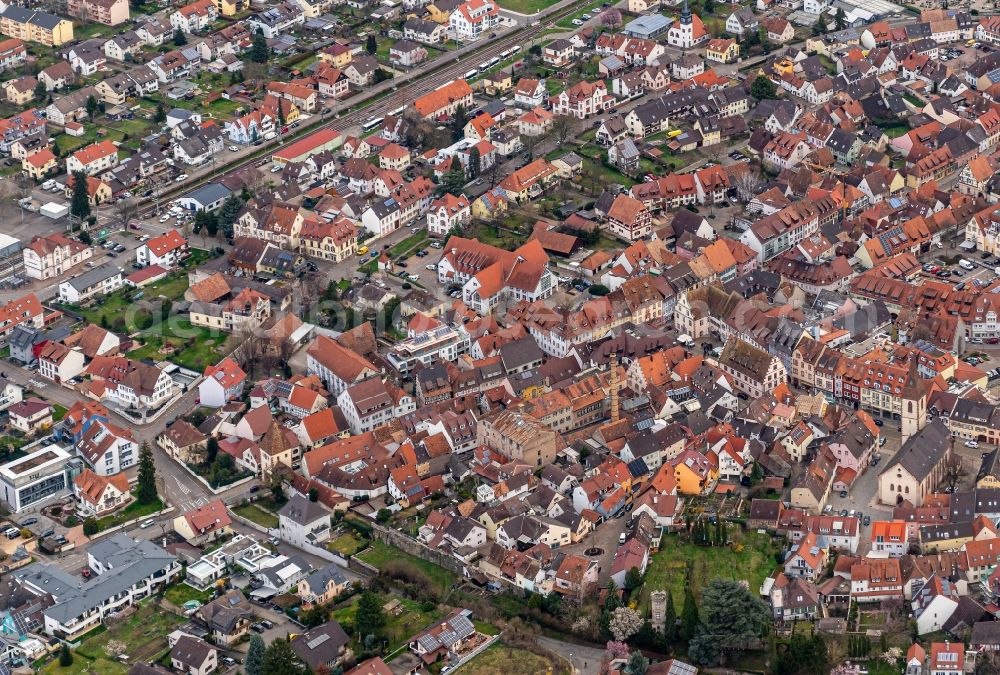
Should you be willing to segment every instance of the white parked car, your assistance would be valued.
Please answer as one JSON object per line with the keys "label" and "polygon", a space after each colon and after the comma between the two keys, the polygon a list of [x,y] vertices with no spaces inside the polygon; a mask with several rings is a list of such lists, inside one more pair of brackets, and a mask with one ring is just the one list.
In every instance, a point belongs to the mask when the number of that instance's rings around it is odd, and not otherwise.
{"label": "white parked car", "polygon": [[174,181],[179,183],[184,181],[188,179],[188,175],[181,173]]}
{"label": "white parked car", "polygon": [[228,149],[232,152],[237,152],[239,151],[239,147],[235,145],[230,145]]}
{"label": "white parked car", "polygon": [[165,223],[173,217],[169,214],[164,214],[166,215],[161,216],[159,220],[160,223]]}
{"label": "white parked car", "polygon": [[437,265],[432,263],[433,264],[430,264],[426,265],[426,269],[432,271],[436,271],[437,269]]}
{"label": "white parked car", "polygon": [[978,448],[979,444],[976,440],[968,440],[963,444],[968,448]]}
{"label": "white parked car", "polygon": [[573,19],[572,22],[572,24],[578,26],[583,25],[584,22],[582,20],[578,19]]}

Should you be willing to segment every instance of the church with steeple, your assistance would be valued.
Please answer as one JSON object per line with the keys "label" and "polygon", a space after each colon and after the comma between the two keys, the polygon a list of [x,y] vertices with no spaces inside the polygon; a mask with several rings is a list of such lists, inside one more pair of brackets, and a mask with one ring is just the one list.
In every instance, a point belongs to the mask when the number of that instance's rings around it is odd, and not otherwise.
{"label": "church with steeple", "polygon": [[708,41],[711,37],[700,18],[696,15],[692,14],[689,8],[687,0],[684,0],[683,8],[678,22],[671,27],[667,34],[667,43],[672,46],[687,49],[696,47]]}

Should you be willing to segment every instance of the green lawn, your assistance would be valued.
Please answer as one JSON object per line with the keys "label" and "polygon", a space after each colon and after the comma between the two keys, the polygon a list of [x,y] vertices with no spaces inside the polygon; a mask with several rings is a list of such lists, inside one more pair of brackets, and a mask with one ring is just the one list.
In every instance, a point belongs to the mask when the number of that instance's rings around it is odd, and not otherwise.
{"label": "green lawn", "polygon": [[389,250],[390,257],[394,259],[401,256],[407,256],[419,248],[429,236],[427,230],[423,229],[394,245]]}
{"label": "green lawn", "polygon": [[503,0],[500,4],[503,9],[526,14],[534,14],[554,4],[554,0]]}
{"label": "green lawn", "polygon": [[[201,371],[207,366],[216,363],[225,351],[225,344],[228,338],[223,334],[218,334],[209,328],[193,326],[188,319],[175,315],[170,318],[167,327],[161,330],[161,324],[156,324],[141,335],[143,346],[126,354],[135,360],[147,358],[156,361],[168,360],[181,366]],[[174,352],[169,355],[160,351],[168,345],[174,347]]]}
{"label": "green lawn", "polygon": [[52,675],[126,675],[130,666],[109,657],[106,652],[107,643],[113,639],[125,645],[129,663],[150,661],[167,649],[166,635],[186,620],[182,617],[155,606],[149,601],[145,601],[136,612],[123,621],[84,640],[73,653],[73,664],[67,668],[59,667],[58,657],[40,671]]}
{"label": "green lawn", "polygon": [[345,557],[353,555],[368,543],[367,541],[361,538],[355,533],[351,531],[347,531],[333,539],[327,544],[327,548],[332,551],[336,552]]}
{"label": "green lawn", "polygon": [[722,578],[748,581],[751,593],[756,594],[764,580],[776,567],[775,554],[778,549],[772,542],[769,535],[753,532],[741,533],[734,524],[729,527],[730,538],[737,544],[733,547],[698,547],[674,535],[667,535],[662,539],[660,550],[652,557],[648,566],[642,591],[642,606],[647,607],[650,590],[667,589],[672,591],[676,608],[682,606],[686,581],[685,577],[688,564],[692,565],[693,589],[696,596],[700,596],[701,589],[715,578]]}
{"label": "green lawn", "polygon": [[458,576],[452,572],[444,568],[406,553],[400,550],[378,541],[373,541],[370,548],[355,557],[377,568],[381,569],[390,562],[402,560],[411,564],[429,577],[439,589],[446,589],[458,581]]}
{"label": "green lawn", "polygon": [[53,404],[53,420],[55,424],[61,421],[67,412],[67,410],[64,406],[57,404]]}
{"label": "green lawn", "polygon": [[277,528],[279,523],[277,516],[253,504],[242,505],[232,510],[238,515],[266,528]]}
{"label": "green lawn", "polygon": [[149,504],[141,505],[138,502],[134,501],[126,507],[114,514],[100,518],[97,522],[99,530],[104,530],[135,519],[154,514],[162,510],[163,504],[158,498],[155,502]]}
{"label": "green lawn", "polygon": [[[403,607],[402,612],[398,615],[387,614],[383,632],[389,643],[389,650],[391,651],[404,644],[416,633],[444,617],[445,612],[436,606],[429,611],[425,611],[421,604],[409,599],[392,596],[381,596],[383,603],[389,602],[392,598],[400,601]],[[349,624],[353,625],[356,607],[361,595],[356,595],[351,600],[349,605],[336,609],[333,613],[333,618],[342,624]],[[353,640],[358,641],[358,635]]]}
{"label": "green lawn", "polygon": [[[98,303],[85,308],[70,307],[71,310],[80,314],[89,322],[101,325],[102,321],[110,325],[116,317],[125,315],[124,309],[136,303],[132,300],[138,292],[143,293],[143,299],[150,300],[162,296],[176,302],[182,298],[188,287],[188,276],[183,273],[175,273],[147,286],[140,291],[130,288],[120,290],[105,297]],[[134,323],[134,316],[130,316],[125,329],[130,333],[135,332],[137,328]]]}
{"label": "green lawn", "polygon": [[164,597],[177,607],[182,607],[188,601],[195,600],[203,604],[212,599],[213,595],[212,590],[200,591],[184,583],[177,583],[167,589]]}

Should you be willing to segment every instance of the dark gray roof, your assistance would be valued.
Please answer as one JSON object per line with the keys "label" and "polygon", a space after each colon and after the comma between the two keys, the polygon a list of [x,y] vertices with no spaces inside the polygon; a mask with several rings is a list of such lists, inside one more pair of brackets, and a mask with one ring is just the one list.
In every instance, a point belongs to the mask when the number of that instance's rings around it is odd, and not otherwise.
{"label": "dark gray roof", "polygon": [[216,183],[208,183],[184,195],[184,198],[193,200],[203,205],[211,204],[219,200],[226,199],[232,193],[227,188],[220,184]]}
{"label": "dark gray roof", "polygon": [[947,428],[940,419],[936,419],[916,434],[910,437],[893,459],[883,470],[880,475],[884,475],[901,467],[917,480],[921,481],[929,475],[935,466],[946,456],[951,446],[951,436]]}
{"label": "dark gray roof", "polygon": [[321,665],[332,665],[340,657],[350,640],[340,625],[335,621],[330,621],[302,634],[291,643],[292,648],[302,661],[315,671]]}
{"label": "dark gray roof", "polygon": [[121,269],[116,266],[110,264],[106,264],[88,271],[83,274],[68,279],[65,283],[67,283],[78,291],[84,291],[104,281],[122,273]]}
{"label": "dark gray roof", "polygon": [[189,635],[182,635],[177,640],[170,652],[170,659],[176,660],[185,665],[194,667],[200,669],[215,648],[203,640]]}
{"label": "dark gray roof", "polygon": [[133,586],[141,580],[150,577],[173,564],[176,558],[158,546],[146,540],[136,541],[123,534],[116,534],[89,547],[87,552],[106,567],[111,569],[84,583],[55,566],[42,563],[35,563],[13,573],[18,580],[53,596],[57,603],[44,611],[46,615],[64,624],[94,609]]}
{"label": "dark gray roof", "polygon": [[301,525],[307,525],[320,519],[329,517],[329,512],[318,502],[313,502],[301,495],[295,495],[284,505],[278,513],[280,518],[285,518]]}

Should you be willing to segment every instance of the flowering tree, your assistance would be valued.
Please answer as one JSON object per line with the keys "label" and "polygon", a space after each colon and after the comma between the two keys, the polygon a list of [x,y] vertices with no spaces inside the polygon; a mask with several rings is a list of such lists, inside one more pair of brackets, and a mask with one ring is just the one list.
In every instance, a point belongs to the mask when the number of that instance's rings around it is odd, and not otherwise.
{"label": "flowering tree", "polygon": [[622,16],[620,11],[613,7],[601,13],[600,18],[601,24],[606,27],[614,29],[622,24]]}
{"label": "flowering tree", "polygon": [[627,659],[629,655],[629,646],[623,642],[619,641],[607,641],[605,656],[606,660],[611,661],[617,659]]}
{"label": "flowering tree", "polygon": [[643,620],[638,611],[629,607],[618,607],[612,614],[609,624],[609,630],[616,641],[624,642],[634,635],[642,628]]}
{"label": "flowering tree", "polygon": [[106,643],[105,650],[108,656],[115,658],[126,652],[126,645],[116,639],[111,639]]}

